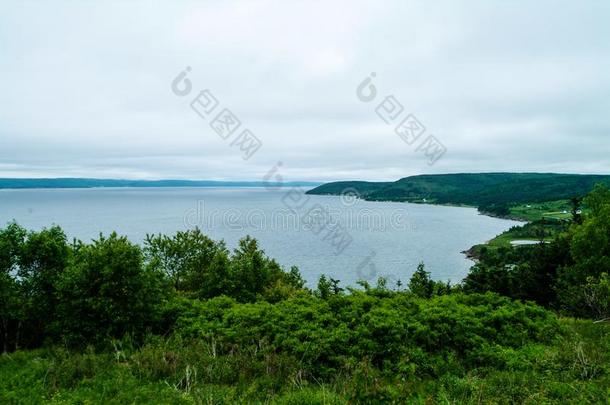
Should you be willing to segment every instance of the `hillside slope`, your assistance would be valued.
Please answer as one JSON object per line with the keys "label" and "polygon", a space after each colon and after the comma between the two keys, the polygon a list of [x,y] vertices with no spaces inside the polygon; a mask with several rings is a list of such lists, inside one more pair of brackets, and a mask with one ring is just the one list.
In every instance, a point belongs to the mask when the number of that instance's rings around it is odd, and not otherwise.
{"label": "hillside slope", "polygon": [[504,205],[541,202],[560,200],[583,195],[591,191],[596,183],[604,183],[610,185],[610,175],[586,175],[539,173],[471,173],[464,174],[419,175],[403,178],[395,182],[363,182],[353,181],[326,183],[309,191],[308,194],[325,194],[338,195],[344,193],[346,189],[355,189],[362,198],[368,200],[391,201],[426,202],[442,204],[451,204],[470,205],[479,207],[491,205]]}

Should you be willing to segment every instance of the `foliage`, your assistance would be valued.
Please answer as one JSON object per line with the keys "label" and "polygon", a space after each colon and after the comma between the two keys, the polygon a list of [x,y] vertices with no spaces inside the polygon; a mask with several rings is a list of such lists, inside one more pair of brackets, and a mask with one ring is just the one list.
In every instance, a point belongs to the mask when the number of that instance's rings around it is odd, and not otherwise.
{"label": "foliage", "polygon": [[2,333],[1,338],[3,351],[7,351],[11,345],[15,349],[25,345],[40,344],[42,335],[49,333],[47,321],[53,317],[58,302],[54,288],[70,256],[70,252],[64,232],[56,226],[36,232],[28,232],[15,223],[10,223],[6,228],[0,231],[0,303],[0,313]]}
{"label": "foliage", "polygon": [[464,174],[419,175],[404,178],[392,183],[350,182],[326,183],[307,192],[311,194],[326,194],[341,195],[346,188],[355,189],[360,197],[369,200],[424,202],[446,204],[467,205],[481,207],[483,211],[494,213],[498,215],[505,214],[508,207],[515,204],[534,203],[569,199],[575,196],[582,196],[590,192],[597,183],[610,184],[610,176],[539,173],[468,173]]}
{"label": "foliage", "polygon": [[558,332],[557,320],[549,313],[531,304],[523,304],[493,295],[471,295],[455,294],[426,300],[415,297],[409,293],[394,293],[389,297],[380,298],[368,293],[359,292],[348,295],[334,295],[327,300],[309,295],[286,300],[273,304],[262,301],[250,304],[240,304],[228,298],[221,297],[202,302],[194,302],[191,308],[178,317],[176,329],[181,336],[215,342],[218,354],[231,352],[235,347],[256,346],[262,355],[280,353],[299,360],[304,374],[318,378],[329,378],[343,368],[357,364],[365,358],[380,370],[389,374],[404,373],[405,377],[414,376],[437,376],[445,372],[442,359],[453,358],[457,364],[477,365],[479,353],[486,345],[517,347],[531,341],[544,342]]}
{"label": "foliage", "polygon": [[[241,304],[229,298],[220,298],[199,302],[189,299],[193,312],[181,321],[187,329],[167,338],[150,336],[142,346],[136,346],[128,339],[112,341],[111,350],[99,352],[89,348],[79,352],[57,347],[17,352],[0,357],[0,403],[165,403],[169,404],[216,403],[331,404],[365,403],[602,403],[606,401],[610,384],[610,325],[556,318],[545,311],[528,304],[520,304],[492,295],[469,296],[457,295],[424,300],[401,293],[393,298],[376,298],[360,293],[356,298],[339,297],[335,304],[317,298],[293,299],[287,304]],[[331,345],[318,348],[315,344],[339,339],[362,332],[362,343],[356,347]],[[279,315],[257,327],[252,321],[275,310],[284,315],[282,326],[294,325],[291,333],[271,324]],[[206,336],[188,326],[205,321],[214,324],[214,335]],[[401,344],[402,328],[414,324],[418,328],[407,330],[408,341]],[[398,303],[409,311],[405,314],[391,309]],[[318,370],[317,365],[335,364],[332,369]],[[328,319],[328,313],[341,317],[336,323]],[[346,353],[337,360],[331,356],[337,353]],[[304,337],[297,333],[314,328]],[[324,313],[318,316],[314,310],[324,308]],[[286,335],[295,337],[288,341],[280,339]],[[397,350],[396,356],[383,350]],[[411,316],[419,310],[417,321]],[[200,337],[187,338],[193,332]]]}
{"label": "foliage", "polygon": [[256,240],[248,236],[239,241],[238,246],[231,255],[222,241],[216,242],[204,235],[197,229],[177,233],[171,237],[164,235],[148,235],[145,241],[144,252],[148,266],[164,273],[172,283],[175,289],[195,298],[209,298],[224,294],[233,297],[242,302],[251,302],[262,296],[275,300],[292,295],[294,291],[305,287],[297,267],[293,267],[289,272],[285,272],[274,260],[267,257]]}
{"label": "foliage", "polygon": [[64,232],[57,226],[39,231],[28,232],[15,223],[11,223],[4,229],[0,229],[0,342],[3,353],[24,347],[38,347],[46,340],[77,346],[88,344],[103,344],[110,338],[120,338],[127,334],[138,340],[149,331],[164,331],[171,327],[160,318],[162,307],[177,294],[204,299],[226,294],[241,302],[251,302],[261,299],[277,302],[296,295],[304,289],[304,282],[296,266],[286,272],[272,259],[267,257],[253,238],[247,237],[241,240],[237,249],[230,255],[223,242],[215,242],[196,229],[178,233],[172,236],[158,235],[148,236],[143,249],[114,233],[87,244],[80,241],[68,244]]}
{"label": "foliage", "polygon": [[610,320],[610,278],[607,273],[603,273],[597,278],[591,276],[587,278],[587,282],[584,288],[583,294],[585,303],[589,308],[593,315],[601,320]]}
{"label": "foliage", "polygon": [[419,297],[424,298],[430,298],[434,291],[434,281],[430,277],[430,273],[425,270],[424,263],[420,263],[411,278],[408,285],[409,290],[414,294]]}
{"label": "foliage", "polygon": [[464,290],[468,292],[479,292],[492,291],[517,299],[532,300],[548,307],[558,309],[570,315],[585,317],[602,317],[605,310],[605,275],[610,274],[610,191],[606,186],[598,185],[583,201],[587,211],[581,216],[575,216],[569,228],[558,224],[549,226],[544,220],[509,231],[511,237],[522,237],[539,233],[539,239],[554,238],[548,243],[542,243],[532,246],[513,247],[497,243],[490,246],[496,248],[480,249],[479,254],[479,262],[473,267],[463,283]]}
{"label": "foliage", "polygon": [[129,333],[139,338],[156,320],[163,297],[162,281],[159,274],[142,266],[142,254],[140,248],[130,242],[125,238],[113,233],[107,238],[102,236],[88,245],[80,243],[75,246],[72,258],[55,286],[59,303],[52,324],[59,337],[73,345],[86,342],[95,343],[110,338],[119,338]]}
{"label": "foliage", "polygon": [[508,204],[504,203],[499,204],[495,203],[486,203],[479,206],[478,209],[481,213],[489,214],[495,216],[502,217],[507,217],[510,213],[510,208]]}
{"label": "foliage", "polygon": [[[517,204],[512,204],[509,208],[510,213],[506,216],[513,218],[519,218],[528,221],[533,221],[546,220],[550,222],[555,222],[564,223],[580,217],[579,211],[582,211],[579,201],[581,201],[581,197],[570,197],[572,198],[553,201],[547,201],[534,203],[530,202]],[[576,207],[574,203],[578,204]]]}
{"label": "foliage", "polygon": [[542,242],[540,241],[550,242],[554,240],[559,234],[566,231],[570,224],[556,221],[542,219],[523,224],[525,225],[514,226],[509,229],[488,242],[486,246],[491,248],[504,247],[510,247],[512,242],[518,240],[520,241],[525,240],[536,242]]}
{"label": "foliage", "polygon": [[232,287],[228,275],[229,253],[223,242],[216,242],[204,235],[198,228],[193,230],[179,231],[171,237],[164,235],[147,235],[144,245],[144,253],[148,266],[165,274],[176,290],[189,292],[196,296],[205,297],[218,295],[220,291],[230,291]]}

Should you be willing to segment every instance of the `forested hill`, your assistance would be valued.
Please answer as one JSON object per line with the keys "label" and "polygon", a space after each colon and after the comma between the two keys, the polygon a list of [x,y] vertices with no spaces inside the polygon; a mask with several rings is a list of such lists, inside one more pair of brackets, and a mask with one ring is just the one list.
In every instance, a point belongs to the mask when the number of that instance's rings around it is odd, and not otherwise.
{"label": "forested hill", "polygon": [[260,187],[267,186],[271,187],[280,186],[316,186],[321,183],[309,182],[296,182],[280,183],[257,181],[223,181],[201,180],[130,180],[108,179],[66,178],[25,178],[21,179],[17,178],[0,178],[0,189],[20,189],[43,188],[87,188],[110,187]]}
{"label": "forested hill", "polygon": [[327,183],[308,191],[309,194],[334,195],[357,191],[361,198],[368,200],[422,202],[445,204],[459,204],[477,206],[499,205],[542,202],[560,200],[584,195],[591,191],[596,183],[610,184],[610,175],[585,175],[542,173],[472,173],[466,174],[421,175],[402,178],[395,182],[374,182],[348,181]]}

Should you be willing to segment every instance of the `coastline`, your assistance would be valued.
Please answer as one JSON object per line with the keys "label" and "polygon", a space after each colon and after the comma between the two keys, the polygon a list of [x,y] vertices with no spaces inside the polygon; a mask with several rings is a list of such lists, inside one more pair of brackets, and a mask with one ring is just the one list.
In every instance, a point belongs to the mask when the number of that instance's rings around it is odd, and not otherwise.
{"label": "coastline", "polygon": [[[484,211],[479,211],[477,206],[465,204],[449,203],[438,203],[426,201],[427,202],[419,201],[408,201],[404,200],[400,201],[394,200],[366,199],[368,198],[358,197],[364,201],[375,202],[388,202],[412,204],[438,206],[462,208],[471,208],[476,209],[479,214],[485,216],[492,218],[514,221],[520,222],[522,226],[532,222],[525,218],[513,215],[508,215],[504,216]],[[460,253],[465,255],[466,258],[472,261],[476,264],[480,259],[480,250],[482,247],[489,246],[490,242],[504,233],[497,235],[493,238],[482,243],[474,245],[467,249],[460,252]],[[335,196],[340,197],[342,194],[328,193],[307,193],[312,195],[329,196]]]}

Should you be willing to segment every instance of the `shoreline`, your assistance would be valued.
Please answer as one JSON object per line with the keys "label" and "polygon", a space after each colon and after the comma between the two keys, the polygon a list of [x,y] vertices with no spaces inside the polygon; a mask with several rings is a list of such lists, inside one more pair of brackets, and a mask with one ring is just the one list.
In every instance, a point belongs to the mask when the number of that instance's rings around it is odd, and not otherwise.
{"label": "shoreline", "polygon": [[[400,203],[448,207],[465,208],[472,208],[477,210],[478,214],[492,218],[520,222],[522,227],[532,221],[516,216],[503,216],[483,211],[479,211],[477,206],[462,204],[443,203],[443,204],[431,202],[406,201],[386,200],[368,199],[359,197],[360,200],[371,202],[385,202]],[[462,254],[469,260],[473,261],[476,265],[480,258],[479,251],[481,247],[488,246],[492,240],[503,234],[503,233],[495,236],[491,239],[479,244],[474,245],[467,249],[460,252]],[[321,193],[319,194],[315,193],[307,193],[311,195],[341,197],[341,194]]]}

